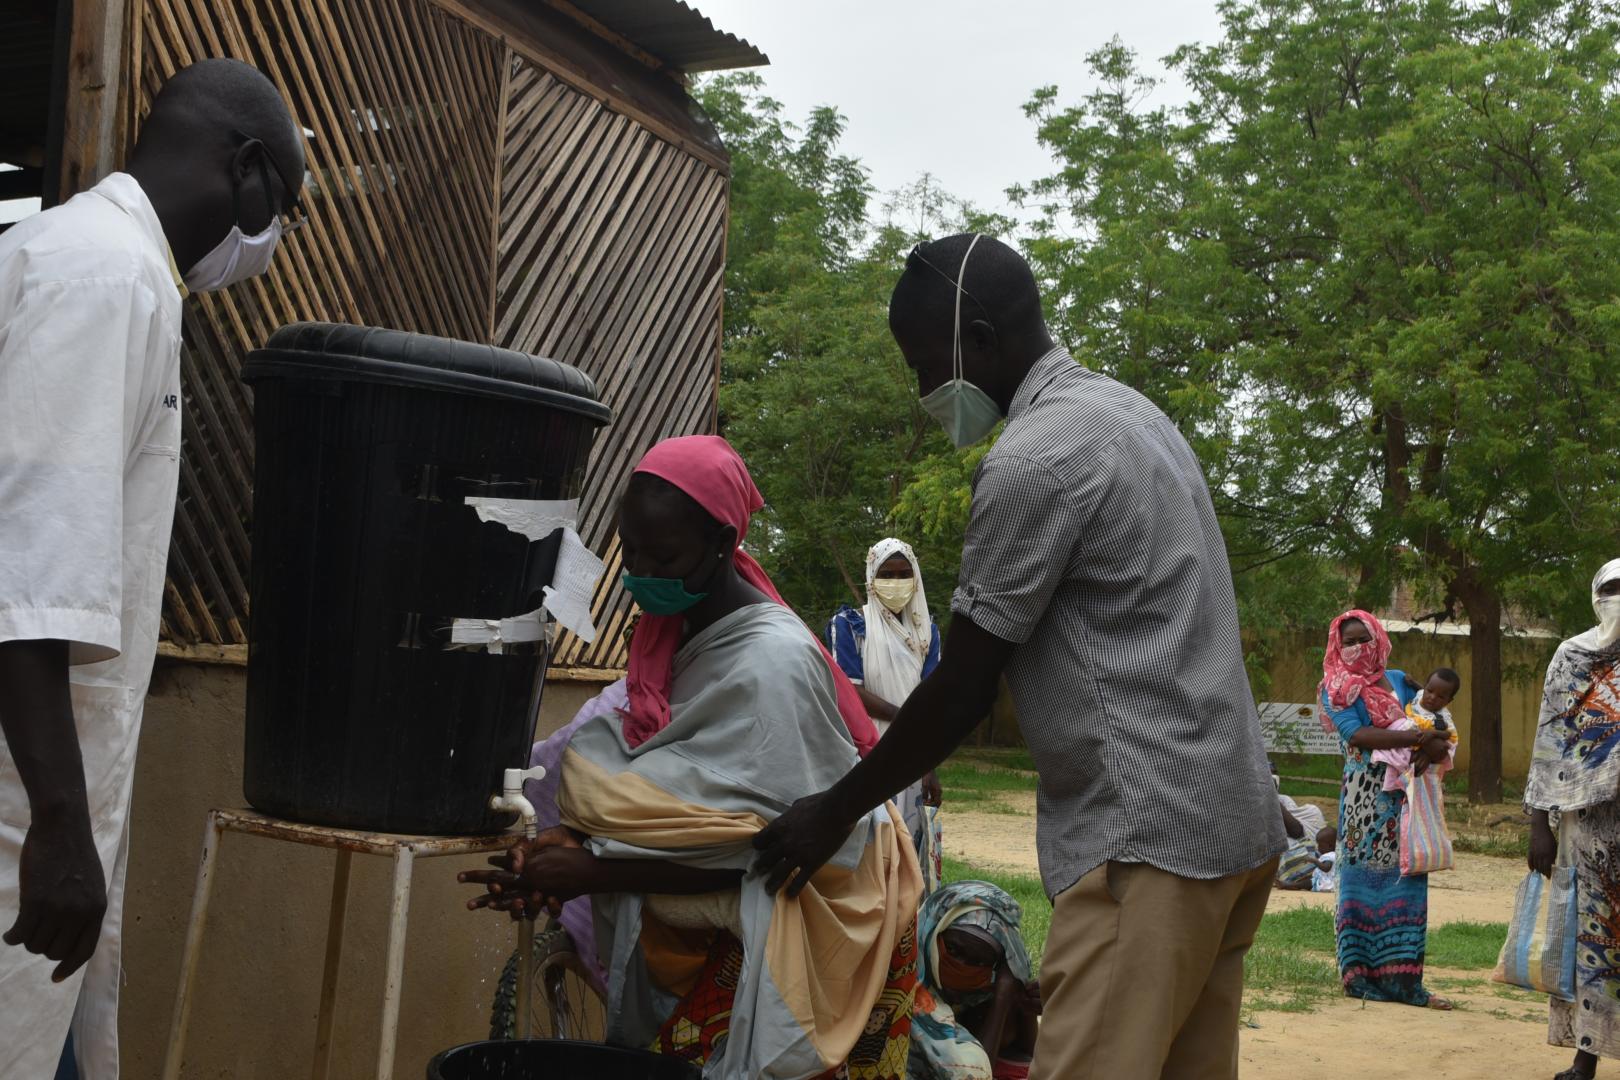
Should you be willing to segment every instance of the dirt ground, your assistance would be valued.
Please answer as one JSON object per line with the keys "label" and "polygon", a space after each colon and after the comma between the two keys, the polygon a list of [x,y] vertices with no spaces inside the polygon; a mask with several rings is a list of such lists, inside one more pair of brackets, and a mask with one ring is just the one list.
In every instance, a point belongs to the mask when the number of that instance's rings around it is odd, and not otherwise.
{"label": "dirt ground", "polygon": [[[1426,981],[1459,1007],[1450,1013],[1338,999],[1310,1013],[1258,1012],[1242,1034],[1242,1076],[1249,1080],[1311,1080],[1358,1076],[1460,1080],[1541,1080],[1569,1066],[1571,1052],[1547,1046],[1545,999],[1488,982],[1485,972],[1455,972],[1429,968]],[[1033,833],[1034,793],[1009,793],[1001,798],[1006,809],[1016,813],[950,812],[948,794],[942,826],[946,853],[982,867],[1038,875]],[[1432,928],[1456,921],[1506,922],[1525,867],[1518,860],[1460,853],[1455,870],[1433,876],[1430,887],[1430,920]],[[1272,893],[1271,911],[1306,905],[1333,907],[1333,894]]]}

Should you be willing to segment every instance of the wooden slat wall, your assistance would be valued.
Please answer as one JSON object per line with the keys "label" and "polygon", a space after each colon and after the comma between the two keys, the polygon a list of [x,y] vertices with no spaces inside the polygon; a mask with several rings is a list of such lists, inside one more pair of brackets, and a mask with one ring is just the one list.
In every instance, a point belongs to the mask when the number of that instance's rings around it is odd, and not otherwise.
{"label": "wooden slat wall", "polygon": [[614,502],[635,462],[656,441],[673,435],[713,431],[727,190],[727,178],[524,60],[514,59],[507,91],[495,339],[504,346],[554,357],[587,371],[617,415],[614,425],[597,438],[590,469],[581,537],[610,564],[593,602],[598,635],[593,645],[564,635],[553,662],[566,667],[623,668],[629,602],[618,585],[618,549],[613,522]]}
{"label": "wooden slat wall", "polygon": [[[561,83],[503,43],[424,0],[133,0],[132,124],[137,124],[166,77],[197,58],[226,55],[250,61],[277,83],[308,130],[307,227],[284,241],[267,276],[187,302],[184,327],[185,445],[163,620],[163,637],[175,645],[238,646],[246,642],[252,461],[251,397],[237,378],[244,355],[280,325],[303,319],[357,322],[504,344],[577,364],[591,374],[618,418],[593,455],[585,538],[611,556],[611,499],[635,457],[660,436],[712,429],[726,190],[726,177],[587,95]],[[574,666],[622,667],[623,599],[606,583],[596,599],[604,630],[594,649],[566,640],[555,662]]]}

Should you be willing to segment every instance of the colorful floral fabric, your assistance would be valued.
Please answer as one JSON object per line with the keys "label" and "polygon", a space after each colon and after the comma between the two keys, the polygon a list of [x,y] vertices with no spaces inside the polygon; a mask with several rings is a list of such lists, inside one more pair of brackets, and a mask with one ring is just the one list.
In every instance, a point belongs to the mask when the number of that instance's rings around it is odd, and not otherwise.
{"label": "colorful floral fabric", "polygon": [[[822,1074],[817,1080],[905,1080],[918,978],[917,936],[914,930],[904,933],[893,952],[888,981],[873,1006],[862,1033],[846,1062]],[[730,1030],[733,1002],[744,965],[744,948],[735,936],[720,931],[698,979],[660,1029],[651,1049],[703,1066],[723,1046]]]}

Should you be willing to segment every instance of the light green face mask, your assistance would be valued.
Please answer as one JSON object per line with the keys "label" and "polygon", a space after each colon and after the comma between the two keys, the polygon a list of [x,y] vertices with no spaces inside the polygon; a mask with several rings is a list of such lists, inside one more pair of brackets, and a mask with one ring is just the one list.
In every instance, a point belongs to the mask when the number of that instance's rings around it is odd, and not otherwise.
{"label": "light green face mask", "polygon": [[1003,418],[1001,409],[984,390],[963,377],[963,365],[960,335],[960,312],[966,264],[981,237],[976,233],[964,256],[956,280],[955,315],[953,333],[953,377],[920,400],[923,408],[939,422],[958,449],[969,447],[985,439]]}
{"label": "light green face mask", "polygon": [[940,386],[921,400],[922,407],[940,423],[959,450],[976,444],[988,436],[1002,419],[1000,409],[986,393],[973,383],[958,377]]}

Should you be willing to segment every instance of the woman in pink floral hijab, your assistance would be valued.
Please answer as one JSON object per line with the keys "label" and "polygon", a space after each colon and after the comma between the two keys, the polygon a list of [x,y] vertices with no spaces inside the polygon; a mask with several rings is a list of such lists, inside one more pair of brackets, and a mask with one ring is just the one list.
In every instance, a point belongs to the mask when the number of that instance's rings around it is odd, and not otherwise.
{"label": "woman in pink floral hijab", "polygon": [[1427,876],[1402,876],[1399,864],[1399,824],[1405,793],[1384,790],[1385,764],[1374,759],[1374,752],[1405,747],[1437,764],[1449,756],[1449,742],[1442,733],[1393,727],[1404,715],[1405,697],[1413,694],[1403,672],[1387,669],[1391,645],[1383,627],[1372,614],[1354,609],[1334,619],[1328,637],[1318,698],[1324,727],[1340,737],[1345,756],[1339,813],[1336,922],[1338,960],[1346,996],[1448,1010],[1451,1003],[1431,994],[1422,984],[1427,932]]}

